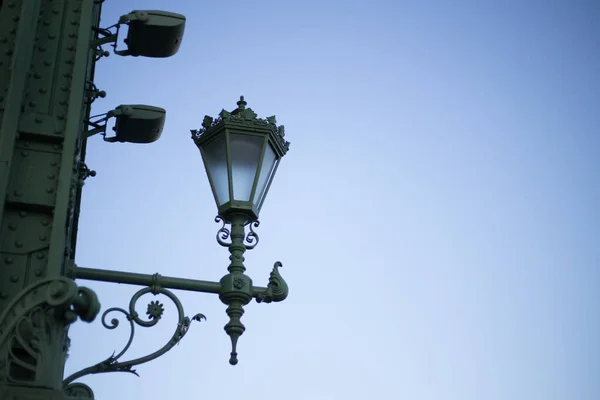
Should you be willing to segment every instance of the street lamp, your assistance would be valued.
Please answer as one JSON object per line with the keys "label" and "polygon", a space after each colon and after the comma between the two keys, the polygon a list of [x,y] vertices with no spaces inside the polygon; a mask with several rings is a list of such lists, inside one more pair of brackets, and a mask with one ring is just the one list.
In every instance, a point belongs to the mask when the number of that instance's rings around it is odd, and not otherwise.
{"label": "street lamp", "polygon": [[[222,110],[217,119],[205,115],[201,130],[192,130],[192,138],[201,152],[210,184],[218,209],[218,215],[215,220],[224,222],[217,236],[218,243],[229,248],[231,263],[228,268],[229,273],[220,280],[221,288],[219,295],[222,302],[228,305],[227,312],[231,321],[224,327],[232,342],[231,365],[237,364],[237,356],[236,347],[239,336],[244,332],[245,328],[240,319],[244,312],[243,308],[252,298],[252,280],[244,274],[243,255],[246,250],[254,248],[258,242],[258,236],[252,227],[259,227],[258,216],[280,160],[289,149],[289,143],[284,138],[284,127],[276,125],[276,116],[259,119],[241,95],[237,108],[231,112]],[[287,286],[278,274],[279,261],[274,267],[270,281],[269,292],[257,297],[257,301],[282,301],[287,295]],[[245,226],[249,226],[249,233],[245,233]],[[231,224],[231,231],[226,228],[226,224]],[[231,235],[231,243],[226,241]]]}
{"label": "street lamp", "polygon": [[[232,366],[238,363],[237,342],[246,329],[240,320],[244,312],[243,307],[253,299],[260,303],[280,302],[288,296],[288,286],[279,273],[280,262],[275,263],[266,287],[254,286],[251,278],[245,274],[244,253],[257,245],[259,238],[254,229],[259,226],[258,216],[278,164],[289,148],[289,143],[284,138],[284,127],[277,125],[274,116],[261,119],[248,107],[242,96],[233,112],[221,111],[218,118],[205,117],[201,129],[192,131],[192,139],[201,151],[209,181],[217,204],[218,214],[214,221],[223,223],[217,234],[217,242],[228,249],[230,253],[228,271],[219,282],[214,282],[146,274],[86,268],[72,265],[67,273],[73,278],[145,286],[132,296],[128,309],[113,307],[106,310],[101,317],[102,323],[108,330],[118,327],[117,319],[107,320],[109,314],[120,313],[126,317],[130,328],[130,337],[125,348],[116,355],[73,374],[64,380],[64,385],[72,392],[81,390],[92,391],[86,385],[72,382],[86,375],[110,372],[128,372],[135,373],[134,366],[150,361],[164,354],[179,342],[187,332],[192,321],[206,319],[202,313],[187,317],[179,300],[169,289],[174,289],[217,294],[222,302],[228,306],[226,310],[229,320],[224,329],[231,339],[232,345],[229,362]],[[136,326],[145,327],[155,326],[163,316],[164,306],[158,301],[149,302],[146,310],[147,320],[142,319],[136,310],[136,303],[145,294],[164,295],[175,304],[179,316],[178,323],[170,340],[160,349],[146,356],[121,362],[133,340]]]}
{"label": "street lamp", "polygon": [[242,95],[237,103],[238,108],[231,112],[222,110],[216,120],[209,116],[205,116],[201,129],[192,131],[193,139],[201,152],[208,177],[218,209],[219,215],[226,219],[234,215],[243,215],[251,222],[256,221],[280,160],[288,152],[289,144],[284,138],[284,127],[276,125],[275,115],[264,119],[258,119],[256,114],[250,108],[246,108],[247,103]]}

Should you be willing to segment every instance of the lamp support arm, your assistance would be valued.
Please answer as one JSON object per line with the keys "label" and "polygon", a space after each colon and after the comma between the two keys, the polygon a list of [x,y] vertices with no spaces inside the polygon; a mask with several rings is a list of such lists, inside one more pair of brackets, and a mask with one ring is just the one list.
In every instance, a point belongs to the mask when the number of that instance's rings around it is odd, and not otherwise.
{"label": "lamp support arm", "polygon": [[[80,279],[143,286],[131,299],[128,310],[116,307],[109,308],[102,315],[102,325],[108,329],[115,329],[119,323],[118,319],[107,320],[109,314],[119,313],[126,317],[130,327],[130,336],[126,345],[117,355],[113,355],[102,361],[67,377],[63,383],[66,387],[76,380],[86,375],[110,372],[126,372],[135,373],[134,366],[150,361],[164,354],[179,342],[187,332],[192,321],[200,321],[206,317],[199,313],[190,318],[184,315],[183,308],[179,300],[169,289],[217,294],[220,300],[228,306],[226,312],[230,320],[223,328],[230,337],[232,345],[229,362],[234,366],[238,362],[236,350],[238,339],[246,331],[241,319],[244,313],[244,306],[254,299],[259,303],[281,302],[288,296],[289,290],[287,284],[279,272],[280,262],[275,263],[266,287],[253,286],[252,279],[245,274],[244,252],[255,247],[259,239],[253,228],[259,225],[257,220],[249,220],[245,214],[230,214],[226,220],[219,215],[215,221],[224,223],[217,233],[217,242],[230,251],[228,273],[218,282],[163,276],[159,274],[145,274],[121,271],[79,267],[73,263],[67,266],[66,275],[73,280]],[[163,295],[169,298],[177,307],[179,320],[172,337],[163,347],[146,356],[125,361],[121,361],[122,356],[128,351],[133,339],[136,326],[145,327],[155,326],[161,318],[164,310],[162,303],[153,300],[148,304],[146,314],[150,320],[142,320],[136,310],[136,302],[145,294]],[[245,228],[249,225],[249,233]]]}
{"label": "lamp support arm", "polygon": [[[221,282],[216,282],[174,277],[163,276],[159,274],[146,274],[98,269],[73,266],[71,272],[71,278],[76,279],[116,283],[150,287],[154,286],[169,289],[181,290],[205,293],[219,294],[221,287]],[[269,288],[252,286],[252,296],[260,302],[261,298]]]}

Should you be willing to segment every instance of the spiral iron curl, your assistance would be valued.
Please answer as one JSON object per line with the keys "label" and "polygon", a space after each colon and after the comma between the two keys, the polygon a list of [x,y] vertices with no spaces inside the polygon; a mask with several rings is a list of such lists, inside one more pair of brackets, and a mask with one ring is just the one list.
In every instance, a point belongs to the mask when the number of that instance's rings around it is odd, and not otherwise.
{"label": "spiral iron curl", "polygon": [[260,225],[260,221],[255,221],[247,224],[249,227],[249,232],[246,234],[245,239],[245,245],[247,250],[250,250],[256,247],[259,241],[259,236],[253,229],[253,227],[256,228]]}
{"label": "spiral iron curl", "polygon": [[[140,290],[133,295],[129,303],[129,311],[118,307],[109,308],[102,314],[101,323],[107,329],[112,330],[118,328],[120,321],[116,317],[107,322],[108,315],[115,312],[123,314],[129,323],[130,331],[129,337],[125,346],[118,354],[113,353],[110,357],[96,364],[81,370],[67,377],[63,382],[63,387],[67,387],[73,381],[87,375],[111,372],[128,372],[139,376],[133,367],[153,360],[163,355],[176,345],[186,334],[192,321],[200,321],[207,318],[200,312],[191,318],[185,316],[181,301],[171,292],[165,288],[147,287]],[[136,310],[136,304],[141,297],[147,293],[161,294],[169,298],[177,308],[178,316],[178,322],[174,332],[169,341],[159,349],[145,356],[136,358],[126,361],[118,361],[129,349],[133,341],[136,325],[143,327],[152,327],[157,325],[161,318],[164,310],[161,303],[154,301],[149,303],[147,313],[149,320],[142,320]]]}
{"label": "spiral iron curl", "polygon": [[228,247],[231,243],[225,241],[230,238],[231,231],[227,228],[226,227],[226,223],[225,219],[218,215],[215,218],[215,222],[220,223],[218,222],[222,222],[222,227],[218,230],[216,235],[216,239],[219,244],[224,247]]}

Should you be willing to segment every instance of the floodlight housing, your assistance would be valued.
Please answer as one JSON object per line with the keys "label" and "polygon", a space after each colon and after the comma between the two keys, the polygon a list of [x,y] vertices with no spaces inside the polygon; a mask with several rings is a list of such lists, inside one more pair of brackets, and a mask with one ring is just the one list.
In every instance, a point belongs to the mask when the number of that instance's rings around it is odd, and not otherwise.
{"label": "floodlight housing", "polygon": [[114,142],[145,143],[151,143],[159,139],[162,133],[166,117],[166,110],[162,108],[146,105],[120,105],[112,111],[108,113],[108,117],[114,116],[117,120],[113,129],[116,136],[109,138],[105,138],[105,141]]}
{"label": "floodlight housing", "polygon": [[150,57],[155,58],[163,58],[171,56],[178,52],[184,32],[186,19],[183,15],[175,13],[157,10],[135,10],[130,13],[121,17],[118,24],[127,24],[129,28],[127,37],[124,41],[129,49],[122,51],[115,52],[120,55],[126,55]]}

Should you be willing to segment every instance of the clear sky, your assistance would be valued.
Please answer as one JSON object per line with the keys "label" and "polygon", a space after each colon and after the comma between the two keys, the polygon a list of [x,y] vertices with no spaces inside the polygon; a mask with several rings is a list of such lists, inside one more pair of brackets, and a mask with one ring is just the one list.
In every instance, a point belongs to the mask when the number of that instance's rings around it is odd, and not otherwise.
{"label": "clear sky", "polygon": [[[190,129],[198,128],[205,114],[216,116],[222,108],[232,110],[241,94],[262,118],[275,114],[291,142],[261,213],[260,245],[246,254],[247,274],[264,286],[273,263],[280,259],[291,293],[285,303],[248,305],[243,320],[247,329],[239,343],[239,365],[230,367],[225,307],[215,295],[179,293],[187,314],[204,313],[209,320],[194,324],[182,342],[164,357],[136,368],[142,378],[127,374],[102,375],[82,380],[92,386],[98,400],[143,399],[351,400],[366,399],[458,400],[600,400],[600,110],[600,5],[599,1],[332,1],[106,0],[102,25],[108,26],[133,9],[161,9],[182,13],[188,18],[180,53],[166,60],[111,56],[98,62],[96,84],[109,95],[95,103],[94,113],[103,113],[120,104],[149,104],[166,108],[168,113],[162,139],[150,145],[109,144],[96,137],[89,140],[87,164],[99,174],[85,182],[76,262],[82,266],[213,280],[225,275],[229,253],[216,243],[215,205],[197,148],[190,139]],[[101,360],[126,343],[126,325],[109,332],[96,323],[78,323],[71,329],[72,345],[67,374]],[[174,309],[167,306],[165,317],[156,328],[142,329],[130,352],[138,357],[163,345],[174,330]],[[97,290],[104,308],[127,305],[136,287],[80,282]]]}

